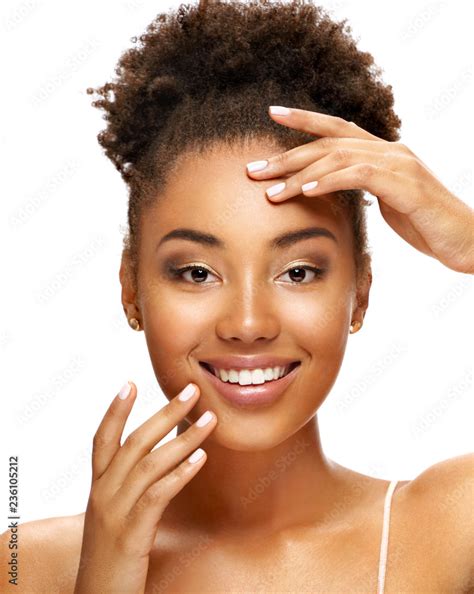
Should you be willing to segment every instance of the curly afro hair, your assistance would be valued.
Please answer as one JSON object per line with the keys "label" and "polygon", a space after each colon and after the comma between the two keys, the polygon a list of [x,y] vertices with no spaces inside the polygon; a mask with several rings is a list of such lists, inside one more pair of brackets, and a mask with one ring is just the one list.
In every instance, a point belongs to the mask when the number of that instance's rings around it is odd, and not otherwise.
{"label": "curly afro hair", "polygon": [[[121,174],[129,189],[128,228],[123,244],[132,264],[132,277],[137,280],[139,240],[139,220],[144,209],[156,200],[183,152],[201,152],[219,143],[230,147],[257,139],[266,141],[284,151],[314,140],[314,136],[277,124],[268,115],[268,105],[279,104],[331,114],[353,122],[386,141],[398,141],[401,121],[394,112],[392,87],[380,81],[381,69],[374,65],[373,55],[357,49],[345,20],[335,23],[322,8],[304,0],[201,1],[198,5],[185,4],[157,15],[140,37],[130,39],[136,45],[122,54],[115,69],[116,78],[95,89],[88,88],[87,93],[100,96],[91,105],[103,109],[107,127],[98,134],[98,141]],[[371,204],[359,189],[337,193],[351,218],[354,237],[354,256],[358,275],[367,271],[370,263],[364,206]]]}

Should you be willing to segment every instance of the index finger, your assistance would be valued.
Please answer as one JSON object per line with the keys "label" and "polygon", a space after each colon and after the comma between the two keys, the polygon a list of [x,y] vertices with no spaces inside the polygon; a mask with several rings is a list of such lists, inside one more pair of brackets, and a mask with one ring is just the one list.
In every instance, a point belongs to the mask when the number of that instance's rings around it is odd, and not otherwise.
{"label": "index finger", "polygon": [[[286,125],[291,128],[297,129],[318,136],[351,137],[357,138],[383,141],[383,139],[374,135],[362,128],[353,122],[348,121],[340,117],[312,111],[295,108],[282,108],[282,106],[269,106],[269,115],[280,123]],[[288,110],[287,115],[272,113],[272,108],[278,107],[278,111]]]}

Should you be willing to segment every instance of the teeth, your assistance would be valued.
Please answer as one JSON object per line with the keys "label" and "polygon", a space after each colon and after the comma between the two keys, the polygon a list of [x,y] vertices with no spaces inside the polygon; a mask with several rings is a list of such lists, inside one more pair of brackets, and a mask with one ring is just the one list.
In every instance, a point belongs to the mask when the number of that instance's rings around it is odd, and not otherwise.
{"label": "teeth", "polygon": [[280,378],[288,373],[290,365],[285,366],[277,366],[272,368],[270,367],[263,369],[260,368],[251,370],[247,369],[238,371],[233,369],[229,370],[218,370],[211,367],[214,374],[223,382],[238,383],[241,385],[256,385],[275,380]]}

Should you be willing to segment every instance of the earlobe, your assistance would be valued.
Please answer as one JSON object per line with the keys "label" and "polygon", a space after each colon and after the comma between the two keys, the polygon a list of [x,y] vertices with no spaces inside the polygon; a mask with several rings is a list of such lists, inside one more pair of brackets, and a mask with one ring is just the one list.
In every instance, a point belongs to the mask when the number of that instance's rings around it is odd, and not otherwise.
{"label": "earlobe", "polygon": [[124,312],[129,324],[133,329],[138,330],[139,328],[139,318],[140,318],[138,309],[136,305],[136,291],[134,287],[130,270],[130,263],[124,251],[122,255],[119,273],[119,277],[122,289],[121,292],[121,300]]}

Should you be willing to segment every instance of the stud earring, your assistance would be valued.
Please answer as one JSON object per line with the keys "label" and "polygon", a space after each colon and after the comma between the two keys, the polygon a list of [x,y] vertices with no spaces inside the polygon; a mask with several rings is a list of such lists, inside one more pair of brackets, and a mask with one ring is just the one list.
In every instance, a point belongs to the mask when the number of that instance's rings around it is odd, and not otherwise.
{"label": "stud earring", "polygon": [[140,329],[140,325],[139,321],[135,318],[130,318],[129,320],[129,324],[134,330],[139,331]]}
{"label": "stud earring", "polygon": [[362,326],[362,323],[359,321],[355,321],[357,322],[353,322],[350,326],[350,333],[354,333],[358,331]]}

